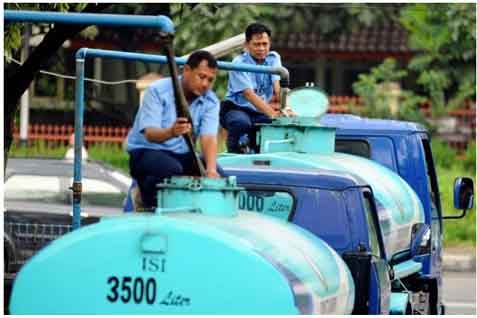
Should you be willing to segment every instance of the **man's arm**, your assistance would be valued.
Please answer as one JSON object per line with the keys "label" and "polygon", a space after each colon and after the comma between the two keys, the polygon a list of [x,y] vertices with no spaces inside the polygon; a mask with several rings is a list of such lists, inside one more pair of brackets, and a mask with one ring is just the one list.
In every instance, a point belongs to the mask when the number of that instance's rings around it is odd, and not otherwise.
{"label": "man's arm", "polygon": [[260,111],[265,114],[272,119],[280,115],[279,111],[274,109],[271,105],[265,102],[262,98],[255,94],[255,93],[252,88],[248,88],[243,91],[243,96],[251,103]]}
{"label": "man's arm", "polygon": [[171,138],[179,136],[189,132],[191,129],[191,124],[187,120],[187,119],[183,117],[179,117],[174,123],[171,127],[166,128],[148,127],[144,129],[144,135],[146,139],[150,142],[160,143],[165,141]]}
{"label": "man's arm", "polygon": [[206,176],[210,178],[216,178],[220,177],[217,171],[216,157],[217,155],[217,139],[216,135],[201,135],[200,138],[201,147],[204,158],[206,165]]}

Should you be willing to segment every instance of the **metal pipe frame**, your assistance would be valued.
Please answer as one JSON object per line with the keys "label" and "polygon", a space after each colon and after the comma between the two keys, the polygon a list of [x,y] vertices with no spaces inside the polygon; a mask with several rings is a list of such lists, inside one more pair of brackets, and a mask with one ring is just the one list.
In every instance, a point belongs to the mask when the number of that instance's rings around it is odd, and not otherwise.
{"label": "metal pipe frame", "polygon": [[6,10],[4,12],[4,21],[23,22],[41,22],[52,23],[77,24],[111,26],[148,27],[157,28],[161,32],[173,34],[175,32],[173,22],[169,17],[161,15],[157,16],[139,15],[104,14],[82,13],[68,13],[45,11],[28,11]]}
{"label": "metal pipe frame", "polygon": [[[73,187],[79,187],[79,195],[73,201],[73,229],[79,228],[81,224],[81,164],[82,160],[81,153],[81,149],[83,142],[83,133],[82,129],[83,125],[84,101],[84,71],[86,58],[91,57],[96,57],[134,61],[138,61],[162,64],[167,64],[167,57],[162,55],[158,55],[98,49],[80,48],[76,54],[76,66],[75,121],[75,143],[74,172]],[[218,68],[222,70],[274,74],[281,76],[281,83],[284,83],[288,88],[289,78],[289,73],[287,69],[283,67],[258,66],[249,64],[218,61]],[[179,65],[184,65],[188,59],[183,57],[179,57],[174,60]]]}

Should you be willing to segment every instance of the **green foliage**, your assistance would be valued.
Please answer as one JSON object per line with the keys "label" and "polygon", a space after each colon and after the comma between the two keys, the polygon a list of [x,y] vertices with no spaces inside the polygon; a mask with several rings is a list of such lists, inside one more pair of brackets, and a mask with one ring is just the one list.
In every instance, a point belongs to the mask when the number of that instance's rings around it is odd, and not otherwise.
{"label": "green foliage", "polygon": [[13,143],[9,153],[10,157],[32,157],[55,158],[63,158],[66,152],[66,147],[62,145],[53,147],[49,146],[47,141],[41,140],[33,142],[28,146],[23,146],[17,143]]}
{"label": "green foliage", "polygon": [[[176,50],[176,55],[180,56],[244,32],[245,29],[248,24],[258,19],[263,12],[267,10],[267,7],[254,5],[232,4],[225,5],[206,3],[202,3],[194,5],[175,3],[170,6],[171,11],[171,15],[177,30],[174,42]],[[226,91],[227,79],[227,73],[220,71],[214,85],[214,89],[220,99],[224,97]],[[229,56],[222,59],[229,60],[233,57]]]}
{"label": "green foliage", "polygon": [[129,173],[129,168],[128,164],[129,156],[128,154],[120,145],[108,143],[98,143],[89,147],[88,150],[89,158],[92,160],[97,160],[105,162],[112,166],[121,170],[124,172]]}
{"label": "green foliage", "polygon": [[477,164],[476,157],[476,142],[474,141],[470,143],[469,143],[467,147],[466,151],[464,155],[465,156],[463,162],[462,160],[462,165],[464,169],[469,175],[474,176],[476,175],[476,162]]}
{"label": "green foliage", "polygon": [[[378,118],[390,118],[420,122],[427,125],[427,121],[420,111],[418,105],[424,101],[424,98],[406,90],[397,90],[393,89],[393,83],[398,82],[407,75],[407,71],[397,69],[397,64],[394,59],[388,58],[380,65],[371,69],[368,74],[359,74],[358,81],[353,84],[353,89],[356,94],[361,97],[364,104],[364,108],[361,112],[364,116]],[[397,105],[397,111],[393,113],[390,108],[393,103]]]}
{"label": "green foliage", "polygon": [[[475,181],[476,165],[475,142],[469,145],[462,161],[459,159],[456,151],[449,147],[447,143],[437,139],[432,140],[432,150],[437,172],[442,206],[443,215],[459,215],[462,211],[454,209],[453,202],[453,184],[456,177],[467,176],[472,177]],[[453,245],[467,245],[474,246],[476,241],[476,209],[474,203],[474,208],[469,211],[464,219],[452,220],[443,221],[444,229],[444,242],[446,246]]]}
{"label": "green foliage", "polygon": [[22,25],[18,23],[11,23],[11,24],[5,27],[4,40],[4,55],[7,61],[11,59],[13,51],[20,47],[21,46],[22,38],[21,34],[22,32]]}
{"label": "green foliage", "polygon": [[435,165],[443,169],[450,169],[455,163],[457,159],[457,152],[452,148],[444,141],[437,139],[433,139],[431,143],[432,150],[435,163]]}
{"label": "green foliage", "polygon": [[[129,172],[128,163],[129,158],[126,151],[124,151],[120,145],[108,143],[98,143],[92,145],[87,149],[90,160],[95,160],[102,161],[127,173]],[[10,157],[30,157],[53,158],[61,159],[65,156],[67,149],[64,145],[50,144],[42,139],[31,143],[29,146],[22,146],[16,143],[12,144],[10,152]]]}
{"label": "green foliage", "polygon": [[[53,11],[67,12],[69,11],[78,12],[82,10],[86,7],[87,3],[7,3],[3,6],[7,10],[30,10]],[[24,23],[10,23],[5,26],[4,41],[4,56],[8,63],[14,52],[21,47],[23,29],[26,24]],[[83,34],[91,36],[92,29],[89,28],[81,33]]]}
{"label": "green foliage", "polygon": [[[331,4],[288,4],[284,3],[276,4],[226,4],[210,3],[190,4],[172,3],[171,8],[171,16],[177,28],[177,32],[175,40],[176,54],[180,56],[244,32],[247,25],[252,22],[259,21],[270,26],[273,34],[293,31],[300,32],[319,31],[323,37],[331,37],[350,30],[357,25],[369,25],[380,20],[385,20],[397,15],[397,10],[386,5],[377,10],[366,4],[343,5]],[[214,88],[219,98],[223,98],[226,90],[227,72],[219,72]],[[222,58],[224,60],[231,60],[233,55]]]}
{"label": "green foliage", "polygon": [[[463,219],[451,220],[447,220],[443,222],[444,230],[444,242],[445,246],[465,245],[475,246],[476,240],[476,215],[475,200],[474,202],[474,206],[471,210],[467,211],[467,215]],[[461,210],[456,210],[453,205],[453,185],[455,177],[463,176],[473,176],[475,181],[475,175],[470,175],[469,171],[462,169],[458,163],[457,165],[447,168],[437,166],[437,173],[439,177],[439,187],[441,198],[443,214],[455,216],[461,214]]]}
{"label": "green foliage", "polygon": [[417,81],[428,94],[432,103],[432,111],[434,116],[442,115],[446,107],[453,108],[460,106],[464,99],[475,97],[476,78],[475,77],[476,19],[475,4],[469,3],[449,3],[443,4],[420,3],[407,5],[402,11],[400,21],[409,32],[409,46],[418,52],[409,64],[409,69],[418,73]]}

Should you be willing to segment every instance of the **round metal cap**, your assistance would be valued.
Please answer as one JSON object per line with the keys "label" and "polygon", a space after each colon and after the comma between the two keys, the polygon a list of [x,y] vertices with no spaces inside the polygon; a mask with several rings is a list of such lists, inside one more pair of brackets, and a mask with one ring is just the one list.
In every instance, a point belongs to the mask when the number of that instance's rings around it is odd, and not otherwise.
{"label": "round metal cap", "polygon": [[329,106],[329,102],[327,97],[322,91],[315,87],[300,87],[294,89],[289,92],[288,97],[288,104],[297,116],[310,117],[318,117],[327,112]]}

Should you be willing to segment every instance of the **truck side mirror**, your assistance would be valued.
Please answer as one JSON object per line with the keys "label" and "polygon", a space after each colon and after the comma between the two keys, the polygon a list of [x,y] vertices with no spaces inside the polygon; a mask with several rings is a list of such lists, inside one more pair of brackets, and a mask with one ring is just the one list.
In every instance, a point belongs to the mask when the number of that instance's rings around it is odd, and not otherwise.
{"label": "truck side mirror", "polygon": [[465,210],[473,208],[474,187],[472,179],[467,177],[461,177],[455,179],[454,184],[454,207],[457,209]]}
{"label": "truck side mirror", "polygon": [[422,223],[418,223],[413,225],[411,234],[410,253],[412,258],[416,256],[425,255],[430,254],[431,248],[431,230],[428,224]]}
{"label": "truck side mirror", "polygon": [[455,216],[443,216],[442,219],[458,219],[462,218],[466,215],[467,209],[471,209],[473,206],[474,191],[474,187],[472,178],[466,177],[457,177],[454,182],[454,206],[456,209],[463,210],[461,215]]}

